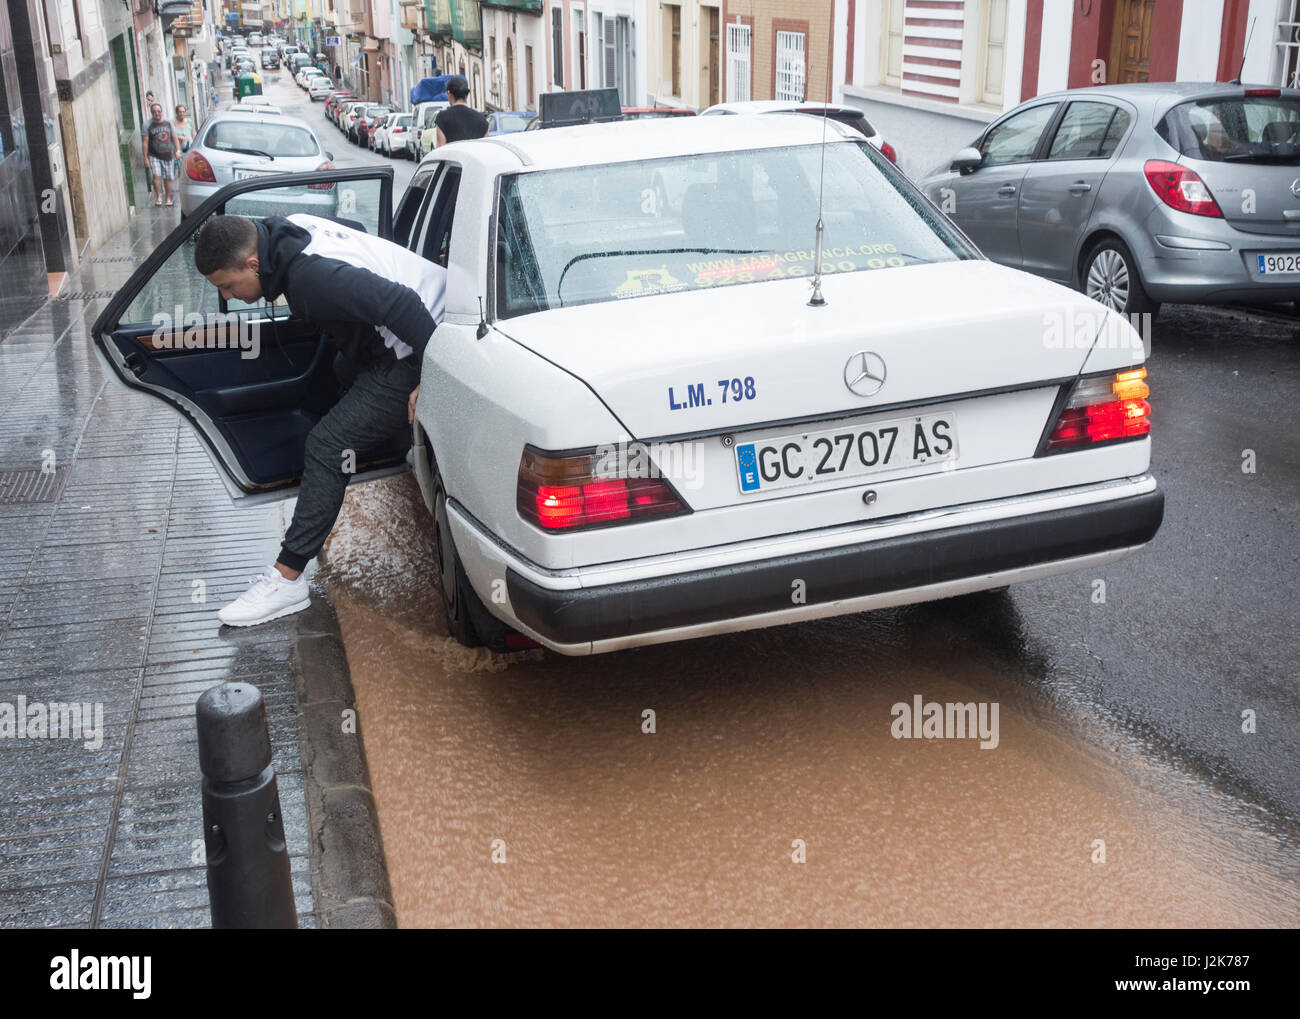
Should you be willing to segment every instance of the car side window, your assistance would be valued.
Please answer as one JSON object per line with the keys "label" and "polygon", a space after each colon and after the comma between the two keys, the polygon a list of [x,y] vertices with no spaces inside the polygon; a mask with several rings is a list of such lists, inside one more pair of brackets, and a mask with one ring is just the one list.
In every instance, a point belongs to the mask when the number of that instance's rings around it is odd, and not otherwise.
{"label": "car side window", "polygon": [[413,242],[417,234],[416,228],[419,213],[426,203],[425,199],[434,186],[437,170],[441,169],[440,164],[420,169],[412,178],[394,216],[393,237],[394,242],[414,250],[415,246]]}
{"label": "car side window", "polygon": [[436,192],[431,200],[426,203],[426,211],[419,251],[423,257],[445,267],[448,263],[450,240],[461,170],[456,165],[447,165],[444,173],[440,176]]}
{"label": "car side window", "polygon": [[991,128],[985,135],[980,146],[984,167],[1028,161],[1032,158],[1044,129],[1056,111],[1058,104],[1048,103],[1018,113]]}
{"label": "car side window", "polygon": [[[1048,155],[1050,160],[1107,158],[1112,154],[1127,125],[1130,116],[1125,112],[1107,102],[1071,102],[1063,116],[1054,136]],[[1123,123],[1118,130],[1111,130],[1120,117]]]}

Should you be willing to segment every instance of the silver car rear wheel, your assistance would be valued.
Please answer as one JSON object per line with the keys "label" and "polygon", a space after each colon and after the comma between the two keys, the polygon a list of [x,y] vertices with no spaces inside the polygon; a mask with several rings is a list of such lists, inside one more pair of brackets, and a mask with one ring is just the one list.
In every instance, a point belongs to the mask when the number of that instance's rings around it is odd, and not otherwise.
{"label": "silver car rear wheel", "polygon": [[1119,252],[1111,248],[1104,248],[1094,257],[1088,271],[1086,291],[1088,296],[1118,312],[1124,312],[1129,300],[1130,276],[1128,266]]}
{"label": "silver car rear wheel", "polygon": [[1123,242],[1113,237],[1103,237],[1093,246],[1084,260],[1081,287],[1088,297],[1121,314],[1158,313],[1159,304],[1151,299],[1143,285],[1131,252]]}

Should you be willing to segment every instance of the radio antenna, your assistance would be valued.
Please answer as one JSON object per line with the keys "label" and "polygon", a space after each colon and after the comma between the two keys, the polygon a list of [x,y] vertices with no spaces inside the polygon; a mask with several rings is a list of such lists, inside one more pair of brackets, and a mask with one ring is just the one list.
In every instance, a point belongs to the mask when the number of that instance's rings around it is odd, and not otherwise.
{"label": "radio antenna", "polygon": [[1243,47],[1243,55],[1237,76],[1228,83],[1236,85],[1241,85],[1241,79],[1243,72],[1249,45],[1253,32],[1257,18],[1253,18],[1251,22],[1246,42]]}
{"label": "radio antenna", "polygon": [[[818,195],[818,215],[815,229],[816,235],[814,273],[812,281],[813,292],[807,304],[811,307],[823,307],[827,303],[822,294],[821,284],[824,228],[823,215],[824,183],[824,173],[827,125],[831,95],[831,66],[833,62],[834,37],[832,32],[828,45],[826,80],[826,100],[823,108]],[[806,95],[801,101],[806,101]]]}

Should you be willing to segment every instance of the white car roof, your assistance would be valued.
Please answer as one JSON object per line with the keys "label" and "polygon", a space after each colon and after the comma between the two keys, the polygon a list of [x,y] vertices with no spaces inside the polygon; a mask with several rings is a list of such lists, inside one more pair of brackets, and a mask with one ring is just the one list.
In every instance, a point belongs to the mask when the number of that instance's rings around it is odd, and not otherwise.
{"label": "white car roof", "polygon": [[[761,127],[750,117],[672,117],[542,129],[455,143],[435,150],[446,155],[460,146],[495,145],[511,151],[528,169],[548,169],[635,161],[708,152],[735,151],[820,143],[824,134],[821,119],[795,113],[763,119]],[[859,133],[832,120],[827,122],[827,142],[863,138]]]}

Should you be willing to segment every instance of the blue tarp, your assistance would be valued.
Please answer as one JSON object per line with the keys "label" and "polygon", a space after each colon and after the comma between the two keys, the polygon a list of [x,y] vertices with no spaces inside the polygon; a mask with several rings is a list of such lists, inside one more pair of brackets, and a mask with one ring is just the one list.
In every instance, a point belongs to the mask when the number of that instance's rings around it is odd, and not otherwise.
{"label": "blue tarp", "polygon": [[438,76],[422,78],[411,90],[410,101],[412,105],[423,102],[436,101],[448,101],[447,84],[452,75],[440,75]]}

